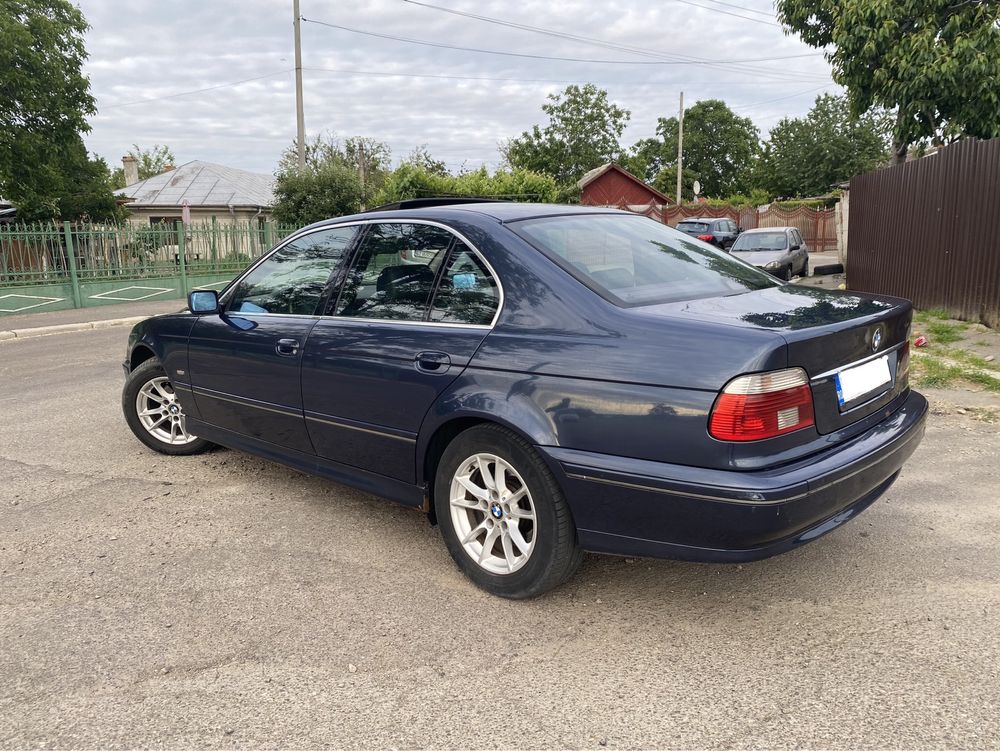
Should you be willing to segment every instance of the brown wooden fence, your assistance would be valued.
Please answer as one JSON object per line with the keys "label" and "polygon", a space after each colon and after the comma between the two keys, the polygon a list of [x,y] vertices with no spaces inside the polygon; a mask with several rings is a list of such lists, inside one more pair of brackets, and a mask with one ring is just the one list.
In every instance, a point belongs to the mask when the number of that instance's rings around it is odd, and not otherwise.
{"label": "brown wooden fence", "polygon": [[833,209],[814,209],[804,206],[788,209],[773,205],[762,208],[752,207],[693,205],[659,207],[652,204],[646,207],[621,204],[618,208],[643,214],[672,226],[690,217],[730,218],[744,229],[751,229],[784,226],[793,226],[799,229],[810,249],[819,252],[837,250],[836,226]]}
{"label": "brown wooden fence", "polygon": [[988,140],[965,139],[919,160],[861,175],[851,180],[847,278],[850,289],[910,298],[918,308],[943,308],[955,317],[1000,326],[1000,138]]}

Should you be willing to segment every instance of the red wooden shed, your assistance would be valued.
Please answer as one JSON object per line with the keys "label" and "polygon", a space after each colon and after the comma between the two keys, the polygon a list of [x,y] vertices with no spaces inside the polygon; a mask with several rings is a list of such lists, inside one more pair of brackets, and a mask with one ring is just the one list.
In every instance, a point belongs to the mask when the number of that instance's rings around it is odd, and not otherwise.
{"label": "red wooden shed", "polygon": [[633,206],[637,208],[647,208],[652,204],[658,207],[673,205],[674,201],[616,164],[607,163],[586,173],[578,183],[581,193],[581,204],[601,206]]}

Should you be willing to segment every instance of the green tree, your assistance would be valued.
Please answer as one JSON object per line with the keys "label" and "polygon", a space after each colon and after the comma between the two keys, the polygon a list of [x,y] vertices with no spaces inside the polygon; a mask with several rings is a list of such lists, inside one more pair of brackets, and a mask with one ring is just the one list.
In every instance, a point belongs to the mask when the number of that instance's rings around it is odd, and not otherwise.
{"label": "green tree", "polygon": [[[697,179],[701,182],[703,196],[720,197],[748,191],[751,185],[754,162],[759,152],[759,131],[750,119],[738,116],[721,100],[701,100],[685,110],[684,125],[683,161],[685,181]],[[639,141],[632,149],[631,163],[647,181],[655,183],[660,190],[672,196],[676,190],[676,171],[678,118],[672,117],[658,119],[657,137]],[[686,193],[689,186],[685,185],[681,193]],[[669,175],[675,182],[669,183]],[[668,169],[668,175],[661,174]]]}
{"label": "green tree", "polygon": [[827,94],[817,97],[814,106],[804,118],[783,119],[772,129],[759,161],[755,184],[776,197],[800,197],[826,194],[835,185],[855,175],[875,168],[886,159],[889,118],[883,113],[874,110],[858,118],[853,117],[845,98]]}
{"label": "green tree", "polygon": [[861,115],[876,107],[895,111],[896,116],[892,131],[892,153],[894,163],[905,161],[909,146],[929,138],[937,143],[965,135],[987,138],[1000,136],[1000,3],[979,0],[777,0],[778,17],[789,31],[797,32],[811,46],[830,49],[826,54],[833,67],[833,79],[847,89],[852,114]]}
{"label": "green tree", "polygon": [[538,125],[501,145],[501,154],[512,169],[522,169],[552,175],[563,190],[568,189],[587,171],[610,161],[618,161],[624,154],[619,140],[630,118],[630,112],[609,101],[607,92],[591,84],[583,86],[570,85],[560,94],[549,95],[549,102],[543,105],[542,111],[549,116],[549,123],[542,128]]}
{"label": "green tree", "polygon": [[[144,149],[135,144],[131,148],[127,154],[137,159],[138,175],[140,181],[164,172],[167,166],[176,164],[175,157],[169,146],[156,144],[152,148]],[[112,173],[111,181],[115,190],[126,186],[123,167],[117,167]]]}
{"label": "green tree", "polygon": [[0,0],[0,193],[15,204],[22,219],[73,219],[84,216],[97,220],[112,218],[118,213],[107,176],[107,164],[88,156],[81,135],[90,129],[86,118],[97,110],[82,68],[86,55],[83,36],[88,27],[82,12],[66,0]]}
{"label": "green tree", "polygon": [[308,167],[304,171],[293,170],[277,174],[274,192],[275,196],[273,215],[277,222],[302,225],[324,219],[357,212],[361,207],[362,190],[357,171],[346,164],[336,161],[330,161],[315,167]]}
{"label": "green tree", "polygon": [[444,161],[434,158],[428,151],[426,144],[423,144],[414,148],[412,152],[401,161],[401,164],[408,164],[422,169],[433,174],[444,176],[448,175],[447,167]]}
{"label": "green tree", "polygon": [[[392,152],[388,145],[375,139],[367,137],[349,137],[342,143],[332,134],[318,134],[313,140],[306,143],[305,153],[306,169],[316,172],[324,170],[326,166],[335,164],[347,167],[356,172],[359,188],[359,204],[361,208],[369,207],[384,185]],[[277,175],[298,171],[297,142],[293,142],[283,153],[279,162]]]}

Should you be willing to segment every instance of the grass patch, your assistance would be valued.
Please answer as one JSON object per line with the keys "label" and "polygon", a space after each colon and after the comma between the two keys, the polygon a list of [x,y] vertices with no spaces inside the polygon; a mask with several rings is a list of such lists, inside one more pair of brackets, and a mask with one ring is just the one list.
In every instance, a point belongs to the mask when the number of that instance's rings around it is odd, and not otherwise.
{"label": "grass patch", "polygon": [[932,344],[936,343],[941,344],[952,344],[961,341],[963,337],[962,334],[967,328],[969,324],[943,321],[935,321],[927,323],[924,327],[925,332],[928,336]]}
{"label": "grass patch", "polygon": [[933,308],[914,312],[913,319],[916,322],[926,323],[932,320],[945,320],[950,318],[949,314],[944,308]]}
{"label": "grass patch", "polygon": [[924,355],[912,361],[912,373],[914,382],[919,386],[930,388],[949,388],[963,382],[977,385],[988,391],[995,393],[1000,393],[1000,378],[993,377],[989,374],[970,369],[962,365],[953,365],[928,355]]}
{"label": "grass patch", "polygon": [[950,348],[940,353],[944,356],[971,366],[977,368],[993,371],[1000,371],[1000,364],[996,361],[988,361],[981,357],[973,353],[966,350]]}

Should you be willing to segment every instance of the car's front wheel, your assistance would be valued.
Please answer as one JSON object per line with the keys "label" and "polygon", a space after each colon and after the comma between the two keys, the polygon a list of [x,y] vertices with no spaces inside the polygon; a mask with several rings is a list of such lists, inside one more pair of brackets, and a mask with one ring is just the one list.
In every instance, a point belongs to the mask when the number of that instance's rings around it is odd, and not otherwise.
{"label": "car's front wheel", "polygon": [[497,425],[480,425],[464,431],[446,448],[436,471],[434,490],[436,515],[449,551],[462,571],[479,586],[492,594],[518,599],[536,596],[563,583],[574,573],[582,557],[569,507],[553,476],[535,450],[517,435]]}
{"label": "car's front wheel", "polygon": [[147,360],[130,373],[122,393],[122,407],[128,425],[137,438],[147,446],[161,453],[171,455],[188,455],[201,453],[214,445],[188,432],[185,415],[174,390],[161,365],[155,360]]}

